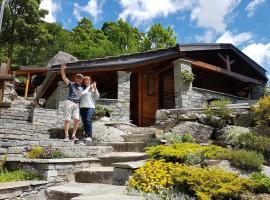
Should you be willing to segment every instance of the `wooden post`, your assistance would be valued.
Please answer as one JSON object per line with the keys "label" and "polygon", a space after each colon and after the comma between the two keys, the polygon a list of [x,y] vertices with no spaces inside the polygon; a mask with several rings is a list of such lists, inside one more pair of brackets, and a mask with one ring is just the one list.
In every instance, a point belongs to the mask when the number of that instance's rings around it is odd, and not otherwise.
{"label": "wooden post", "polygon": [[25,93],[24,97],[26,98],[28,95],[29,85],[31,77],[30,78],[30,73],[28,73],[27,76],[26,86],[25,89]]}

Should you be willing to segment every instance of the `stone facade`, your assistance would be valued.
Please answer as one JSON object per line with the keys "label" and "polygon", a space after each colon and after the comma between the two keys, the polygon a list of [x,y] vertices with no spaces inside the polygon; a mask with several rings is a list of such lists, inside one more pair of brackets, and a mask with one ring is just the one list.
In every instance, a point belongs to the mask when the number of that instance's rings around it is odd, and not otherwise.
{"label": "stone facade", "polygon": [[[232,102],[230,103],[235,103],[239,100],[249,100],[247,99],[231,95],[205,89],[193,87],[192,82],[188,83],[186,83],[182,80],[181,76],[181,72],[186,71],[192,72],[192,69],[191,62],[183,59],[179,59],[175,61],[174,62],[174,69],[175,101],[175,108],[198,108],[203,106],[203,104],[212,99],[219,99],[223,97],[224,97]],[[256,97],[259,98],[259,96]]]}

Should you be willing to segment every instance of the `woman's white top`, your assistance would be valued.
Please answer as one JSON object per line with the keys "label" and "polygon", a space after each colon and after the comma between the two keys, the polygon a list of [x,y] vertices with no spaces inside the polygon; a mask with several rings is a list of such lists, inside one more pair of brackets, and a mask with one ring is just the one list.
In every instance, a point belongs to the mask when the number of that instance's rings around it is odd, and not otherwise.
{"label": "woman's white top", "polygon": [[98,99],[99,97],[99,93],[97,89],[94,91],[90,86],[88,87],[83,91],[82,91],[80,99],[80,108],[95,108],[95,103],[97,98]]}

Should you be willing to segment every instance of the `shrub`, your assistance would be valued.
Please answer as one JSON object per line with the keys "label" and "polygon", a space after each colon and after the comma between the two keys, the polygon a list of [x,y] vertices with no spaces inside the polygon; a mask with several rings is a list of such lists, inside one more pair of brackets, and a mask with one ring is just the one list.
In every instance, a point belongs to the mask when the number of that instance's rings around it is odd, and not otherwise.
{"label": "shrub", "polygon": [[249,131],[246,131],[248,130],[242,127],[231,127],[228,131],[228,132],[224,139],[225,139],[226,143],[237,146],[239,146],[239,137],[242,136],[243,136],[249,133]]}
{"label": "shrub", "polygon": [[234,198],[238,197],[241,193],[248,190],[252,191],[258,187],[257,183],[247,178],[238,177],[240,175],[233,173],[224,171],[224,170],[216,168],[208,168],[190,167],[179,164],[167,163],[162,160],[157,161],[152,161],[146,162],[144,166],[135,171],[129,181],[129,186],[143,192],[152,192],[159,193],[165,189],[168,189],[172,191],[179,191],[185,193],[189,195],[195,196],[199,199],[205,200],[216,199],[227,199]]}
{"label": "shrub", "polygon": [[97,120],[101,118],[106,116],[109,117],[110,115],[110,110],[105,107],[98,105],[97,105],[95,109],[94,120]]}
{"label": "shrub", "polygon": [[202,158],[202,160],[205,158],[209,158],[213,159],[218,157],[218,155],[225,153],[227,150],[221,147],[213,145],[207,146],[202,146],[198,144],[194,143],[177,143],[169,146],[165,146],[161,145],[153,147],[148,147],[146,148],[146,152],[149,157],[153,159],[164,159],[169,162],[174,162],[185,163],[185,162],[187,158],[191,153],[194,157],[198,157]]}
{"label": "shrub", "polygon": [[170,134],[166,134],[161,138],[164,139],[168,142],[167,143],[171,144],[183,142],[187,143],[191,143],[195,142],[195,140],[192,135],[188,133],[180,134],[172,133],[168,133]]}
{"label": "shrub", "polygon": [[34,146],[31,151],[27,152],[26,157],[27,158],[32,159],[36,159],[40,158],[44,150],[44,148],[36,146]]}
{"label": "shrub", "polygon": [[250,176],[251,179],[255,181],[260,185],[259,192],[266,193],[270,193],[270,178],[268,177],[263,173],[253,172]]}
{"label": "shrub", "polygon": [[257,124],[264,125],[270,125],[270,96],[264,96],[253,106],[252,106],[251,110],[254,115],[255,121]]}
{"label": "shrub", "polygon": [[11,182],[15,181],[32,180],[36,180],[41,179],[40,175],[35,171],[25,170],[26,169],[21,169],[19,170],[18,170],[10,172],[6,170],[0,172],[0,182]]}
{"label": "shrub", "polygon": [[242,170],[247,171],[259,171],[262,169],[262,165],[264,161],[263,155],[256,153],[258,152],[253,151],[249,151],[242,149],[238,149],[240,150],[236,150],[228,151],[225,155],[224,153],[224,158],[229,160],[232,165]]}
{"label": "shrub", "polygon": [[195,79],[195,77],[193,73],[187,70],[183,70],[182,72],[181,70],[181,78],[185,84],[187,84],[191,82]]}
{"label": "shrub", "polygon": [[203,111],[209,124],[215,127],[220,126],[221,123],[216,121],[219,121],[217,120],[212,120],[216,117],[218,117],[220,122],[220,120],[224,122],[223,125],[223,126],[227,123],[231,123],[233,120],[231,115],[233,110],[227,107],[230,102],[230,101],[224,98],[219,99],[221,100],[215,100],[211,102],[211,103],[204,106],[204,111]]}
{"label": "shrub", "polygon": [[191,153],[186,155],[184,163],[188,165],[196,165],[201,163],[204,159],[202,155],[199,155]]}

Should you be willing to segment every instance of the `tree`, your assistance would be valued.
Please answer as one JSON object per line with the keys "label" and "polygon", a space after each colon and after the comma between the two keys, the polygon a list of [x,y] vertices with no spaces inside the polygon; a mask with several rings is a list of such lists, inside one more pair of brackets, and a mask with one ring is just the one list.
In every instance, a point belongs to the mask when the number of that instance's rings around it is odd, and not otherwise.
{"label": "tree", "polygon": [[175,45],[176,43],[176,38],[174,34],[173,28],[170,26],[166,28],[165,28],[160,24],[153,24],[147,33],[145,38],[144,41],[144,50],[155,49],[163,48],[167,48]]}
{"label": "tree", "polygon": [[139,31],[138,29],[133,27],[126,22],[121,19],[116,22],[107,22],[103,24],[102,30],[106,36],[108,36],[109,41],[111,41],[114,45],[119,54],[137,52],[141,51],[142,43],[144,35],[144,34]]}
{"label": "tree", "polygon": [[15,46],[18,45],[22,45],[22,46],[31,44],[35,45],[36,40],[43,31],[40,27],[40,23],[42,18],[48,13],[47,11],[39,8],[41,0],[9,0],[6,5],[4,14],[2,30],[0,37],[0,42],[5,48],[7,56],[12,60]]}

